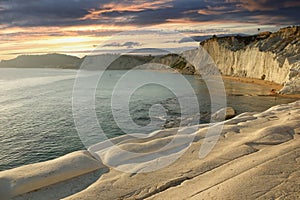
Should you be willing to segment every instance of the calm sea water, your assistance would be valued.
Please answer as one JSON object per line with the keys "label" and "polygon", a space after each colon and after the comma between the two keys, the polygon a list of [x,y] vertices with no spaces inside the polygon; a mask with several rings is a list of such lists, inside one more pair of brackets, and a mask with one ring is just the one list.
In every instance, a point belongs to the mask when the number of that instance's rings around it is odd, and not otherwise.
{"label": "calm sea water", "polygon": [[[44,161],[61,156],[67,153],[85,148],[78,135],[74,122],[72,112],[72,92],[75,78],[77,71],[73,70],[51,69],[0,69],[0,170],[5,170],[26,164]],[[131,117],[135,123],[141,126],[145,126],[150,122],[149,113],[149,108],[155,104],[160,104],[166,109],[167,117],[160,116],[158,112],[156,117],[158,121],[167,120],[163,127],[177,127],[180,121],[180,108],[176,96],[168,89],[155,85],[149,85],[136,90],[129,103]],[[249,111],[262,111],[274,105],[293,101],[293,99],[285,98],[277,98],[266,96],[260,96],[268,93],[269,91],[260,86],[244,83],[240,83],[225,81],[225,84],[228,95],[227,99],[228,105],[234,107],[238,113]],[[100,82],[99,87],[96,92],[96,111],[99,122],[107,137],[111,138],[124,134],[113,119],[111,108],[111,93],[116,82],[126,71],[108,71],[104,74],[103,81],[104,85]],[[196,76],[185,76],[192,86],[198,98],[201,112],[204,116],[199,123],[205,123],[210,109],[210,105],[209,94],[203,80]],[[156,76],[173,81],[176,86],[177,74],[148,71],[148,75]],[[97,72],[93,71],[83,73],[89,79],[96,78]],[[143,79],[145,72],[134,71],[136,79]],[[160,127],[154,127],[150,132],[162,128]],[[94,130],[92,125],[89,129]],[[183,92],[186,88],[181,88]]]}

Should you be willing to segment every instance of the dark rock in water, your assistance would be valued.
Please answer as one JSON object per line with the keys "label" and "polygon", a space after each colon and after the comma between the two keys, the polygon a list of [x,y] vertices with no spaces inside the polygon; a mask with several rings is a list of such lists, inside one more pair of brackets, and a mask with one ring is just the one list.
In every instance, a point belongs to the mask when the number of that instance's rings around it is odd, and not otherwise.
{"label": "dark rock in water", "polygon": [[225,107],[227,108],[223,108],[214,113],[211,117],[212,122],[218,122],[233,118],[234,116],[235,118],[236,114],[235,110],[231,107]]}

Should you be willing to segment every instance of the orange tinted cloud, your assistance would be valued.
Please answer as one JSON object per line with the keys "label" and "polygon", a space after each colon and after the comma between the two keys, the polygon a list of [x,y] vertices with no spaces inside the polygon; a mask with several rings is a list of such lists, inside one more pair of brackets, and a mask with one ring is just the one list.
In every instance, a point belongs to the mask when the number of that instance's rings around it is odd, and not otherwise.
{"label": "orange tinted cloud", "polygon": [[207,15],[211,15],[222,14],[222,12],[218,11],[211,10],[205,9],[200,9],[198,12],[198,14]]}
{"label": "orange tinted cloud", "polygon": [[[105,1],[99,2],[99,0],[80,1],[76,0],[59,0],[61,1],[41,0],[38,3],[34,0],[22,1],[12,0],[0,2],[0,60],[2,55],[20,52],[71,52],[72,50],[81,51],[92,50],[94,45],[97,45],[103,39],[123,31],[133,30],[138,27],[145,26],[153,26],[154,28],[175,30],[193,35],[206,33],[203,29],[208,31],[207,34],[216,34],[220,31],[213,32],[216,29],[228,28],[228,32],[248,32],[254,29],[257,33],[257,25],[261,28],[261,24],[270,24],[274,25],[289,24],[299,24],[297,6],[300,6],[300,1],[294,0],[230,0],[214,1],[206,0],[202,1],[194,0],[129,0]],[[229,23],[236,24],[231,27],[226,27]],[[47,2],[51,2],[52,8]],[[254,24],[253,27],[248,24]],[[246,26],[247,31],[244,31]]]}
{"label": "orange tinted cloud", "polygon": [[204,9],[202,9],[198,10],[198,14],[207,15],[218,15],[228,13],[234,13],[242,11],[240,10],[242,9],[235,8],[233,9],[227,6],[208,6]]}
{"label": "orange tinted cloud", "polygon": [[288,8],[289,7],[300,7],[300,1],[289,1],[287,2],[283,2],[284,7]]}
{"label": "orange tinted cloud", "polygon": [[296,1],[288,0],[290,1],[274,0],[226,0],[227,3],[237,3],[237,6],[245,9],[249,11],[269,11],[276,10],[280,8],[285,8],[296,7],[300,6],[300,1]]}
{"label": "orange tinted cloud", "polygon": [[[79,51],[77,50],[88,52],[94,49],[93,45],[98,45],[101,41],[107,38],[111,35],[120,30],[120,27],[112,26],[105,27],[103,26],[83,26],[79,27],[73,26],[75,27],[46,27],[24,28],[13,27],[0,30],[0,59],[9,59],[14,57],[20,54],[35,54],[56,52],[60,52],[62,53],[66,52]],[[73,55],[79,55],[74,53]]]}
{"label": "orange tinted cloud", "polygon": [[151,9],[151,10],[155,10],[160,9],[172,7],[171,2],[173,1],[171,0],[159,0],[148,2],[145,0],[137,0],[139,1],[129,2],[131,3],[126,2],[122,3],[109,3],[104,5],[99,9],[91,9],[87,15],[80,19],[84,20],[91,19],[93,20],[107,18],[101,14],[115,12],[124,12],[128,11],[133,12],[138,12]]}
{"label": "orange tinted cloud", "polygon": [[250,23],[252,21],[254,22],[259,21],[263,24],[266,24],[271,21],[278,21],[283,20],[286,18],[283,16],[276,16],[260,15],[256,15],[254,16],[250,16],[249,19]]}
{"label": "orange tinted cloud", "polygon": [[212,15],[223,14],[227,7],[223,6],[207,6],[206,8],[198,10],[198,14],[207,15]]}

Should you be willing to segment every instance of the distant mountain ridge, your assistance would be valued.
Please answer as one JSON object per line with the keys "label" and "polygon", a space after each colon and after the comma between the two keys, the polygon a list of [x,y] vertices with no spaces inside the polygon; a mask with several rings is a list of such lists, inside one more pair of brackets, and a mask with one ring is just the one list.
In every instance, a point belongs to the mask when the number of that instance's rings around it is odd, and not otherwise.
{"label": "distant mountain ridge", "polygon": [[[111,54],[95,55],[87,56],[80,58],[73,56],[63,54],[59,54],[55,53],[56,54],[34,55],[21,55],[13,59],[9,60],[2,60],[0,63],[0,68],[50,68],[73,69],[79,69],[82,63],[84,62],[85,67],[91,70],[104,69],[105,64],[101,65],[101,61],[110,60],[114,61],[109,65],[108,69],[115,70],[125,70],[131,69],[137,66],[142,65],[150,61],[155,58],[153,56],[135,55],[127,55]],[[95,63],[98,65],[88,66],[88,62],[92,60]]]}
{"label": "distant mountain ridge", "polygon": [[55,54],[37,55],[21,55],[13,59],[9,60],[2,60],[0,63],[0,67],[3,68],[67,68],[74,69],[79,68],[82,62],[80,58],[73,56],[61,54],[53,53]]}

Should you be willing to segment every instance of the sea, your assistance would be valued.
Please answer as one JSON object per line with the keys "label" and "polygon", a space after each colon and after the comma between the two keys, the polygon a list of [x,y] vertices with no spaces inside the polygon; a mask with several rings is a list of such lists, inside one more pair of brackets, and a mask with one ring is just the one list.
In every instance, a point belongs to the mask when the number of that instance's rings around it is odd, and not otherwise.
{"label": "sea", "polygon": [[[88,145],[82,142],[82,138],[75,124],[74,117],[74,84],[78,78],[78,71],[69,69],[30,69],[0,68],[0,171],[6,170],[28,164],[50,160],[74,151],[86,149]],[[170,88],[154,83],[147,83],[140,87],[133,89],[131,81],[122,81],[121,88],[115,95],[116,87],[120,79],[129,72],[122,70],[108,70],[104,72],[96,71],[81,71],[80,76],[88,80],[96,80],[96,87],[83,87],[87,91],[91,90],[94,95],[94,107],[98,124],[90,124],[86,121],[86,128],[91,132],[99,125],[106,137],[89,138],[90,145],[95,144],[103,140],[130,133],[139,133],[141,127],[149,125],[154,118],[157,122],[142,134],[147,134],[160,129],[179,127],[182,119],[181,113],[180,100],[177,93],[171,88],[178,88],[179,93],[184,96],[192,93],[185,93],[192,88],[197,100],[199,109],[194,109],[195,103],[187,106],[196,113],[191,112],[191,118],[198,116],[197,123],[209,123],[213,96],[206,83],[200,76],[192,75],[185,75],[156,71],[135,70],[130,72],[130,79],[142,83],[152,77],[169,82]],[[234,108],[238,114],[245,112],[258,112],[263,111],[275,105],[291,102],[295,99],[269,96],[269,90],[259,85],[224,80],[224,85],[226,89],[226,105]],[[128,116],[122,118],[122,123],[129,124],[136,123],[129,130],[120,128],[115,116],[118,112],[112,103],[112,96],[116,96],[117,100],[127,99],[129,93]],[[191,88],[189,88],[179,82],[183,77]],[[152,109],[154,105],[159,105],[158,109]],[[124,117],[122,106],[119,111]],[[132,90],[130,94],[127,90]]]}

